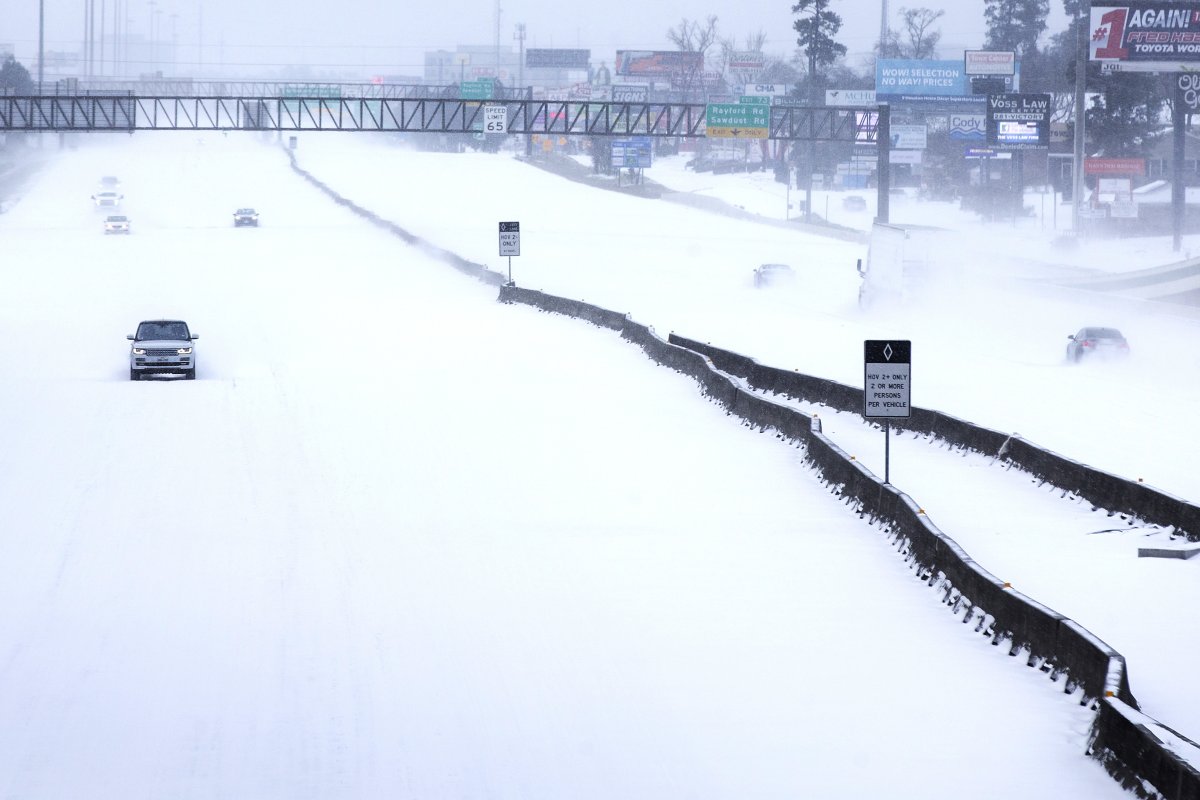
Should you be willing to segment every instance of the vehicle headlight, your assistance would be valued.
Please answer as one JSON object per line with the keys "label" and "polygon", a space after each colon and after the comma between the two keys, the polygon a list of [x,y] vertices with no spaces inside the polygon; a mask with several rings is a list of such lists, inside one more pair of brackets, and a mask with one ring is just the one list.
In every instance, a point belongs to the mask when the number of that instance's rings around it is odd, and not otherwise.
{"label": "vehicle headlight", "polygon": [[136,355],[145,355],[146,350],[142,348],[136,348],[136,347],[132,349],[132,353]]}
{"label": "vehicle headlight", "polygon": [[191,347],[184,347],[182,348],[178,348],[177,351],[178,354],[189,354],[193,351]]}

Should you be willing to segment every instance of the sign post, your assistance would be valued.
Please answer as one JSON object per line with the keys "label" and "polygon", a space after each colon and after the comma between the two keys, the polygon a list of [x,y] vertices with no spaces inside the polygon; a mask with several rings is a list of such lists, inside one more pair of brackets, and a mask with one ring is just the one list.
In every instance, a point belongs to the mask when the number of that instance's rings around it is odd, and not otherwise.
{"label": "sign post", "polygon": [[520,255],[520,242],[519,221],[499,222],[499,255],[508,257],[508,284],[512,286],[512,278],[511,257]]}
{"label": "sign post", "polygon": [[883,418],[885,427],[885,467],[884,484],[890,483],[890,418],[906,418],[910,417],[911,340],[864,340],[864,418]]}

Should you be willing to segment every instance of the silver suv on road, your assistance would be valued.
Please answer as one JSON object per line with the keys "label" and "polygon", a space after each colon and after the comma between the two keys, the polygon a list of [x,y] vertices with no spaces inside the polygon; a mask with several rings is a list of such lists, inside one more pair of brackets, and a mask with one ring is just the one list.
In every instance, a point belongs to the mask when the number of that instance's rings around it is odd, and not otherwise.
{"label": "silver suv on road", "polygon": [[126,335],[132,342],[130,353],[130,380],[141,380],[144,375],[160,373],[184,375],[187,380],[196,379],[196,358],[193,341],[199,337],[190,332],[186,323],[179,320],[150,320],[139,323],[136,334]]}

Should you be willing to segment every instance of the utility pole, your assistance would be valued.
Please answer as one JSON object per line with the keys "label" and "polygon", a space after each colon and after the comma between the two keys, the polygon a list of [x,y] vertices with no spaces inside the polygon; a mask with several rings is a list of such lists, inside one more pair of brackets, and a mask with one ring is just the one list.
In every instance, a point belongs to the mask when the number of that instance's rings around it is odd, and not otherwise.
{"label": "utility pole", "polygon": [[518,23],[513,38],[517,40],[519,44],[519,52],[518,75],[517,85],[523,88],[524,84],[523,77],[524,55],[524,43],[526,36],[526,25],[523,23]]}
{"label": "utility pole", "polygon": [[44,80],[44,0],[39,0],[39,27],[38,60],[38,81],[37,94],[44,94],[43,84]]}
{"label": "utility pole", "polygon": [[1072,200],[1072,228],[1076,238],[1081,237],[1081,205],[1084,188],[1085,134],[1085,108],[1086,76],[1089,52],[1090,0],[1084,0],[1079,7],[1079,16],[1076,21],[1077,27],[1077,49],[1075,83]]}

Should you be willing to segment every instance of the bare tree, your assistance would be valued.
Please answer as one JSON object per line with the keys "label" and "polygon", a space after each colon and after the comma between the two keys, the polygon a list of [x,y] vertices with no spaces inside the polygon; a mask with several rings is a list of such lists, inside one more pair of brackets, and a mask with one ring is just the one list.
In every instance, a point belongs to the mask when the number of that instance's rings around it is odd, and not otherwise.
{"label": "bare tree", "polygon": [[933,24],[945,14],[944,10],[935,11],[922,7],[913,9],[905,8],[900,9],[908,42],[905,48],[907,57],[915,60],[932,59],[937,58],[937,47],[941,37],[941,30],[930,30]]}
{"label": "bare tree", "polygon": [[885,40],[877,44],[878,57],[922,60],[937,58],[937,47],[941,38],[941,31],[930,29],[936,21],[944,15],[944,10],[935,11],[924,7],[912,9],[901,7],[900,12],[904,27],[903,35],[889,27]]}
{"label": "bare tree", "polygon": [[709,50],[719,41],[717,31],[718,16],[710,15],[704,22],[683,18],[679,26],[668,29],[667,38],[681,53],[696,54],[698,58],[687,59],[681,62],[680,67],[673,79],[687,95],[696,87],[702,85],[704,62]]}

